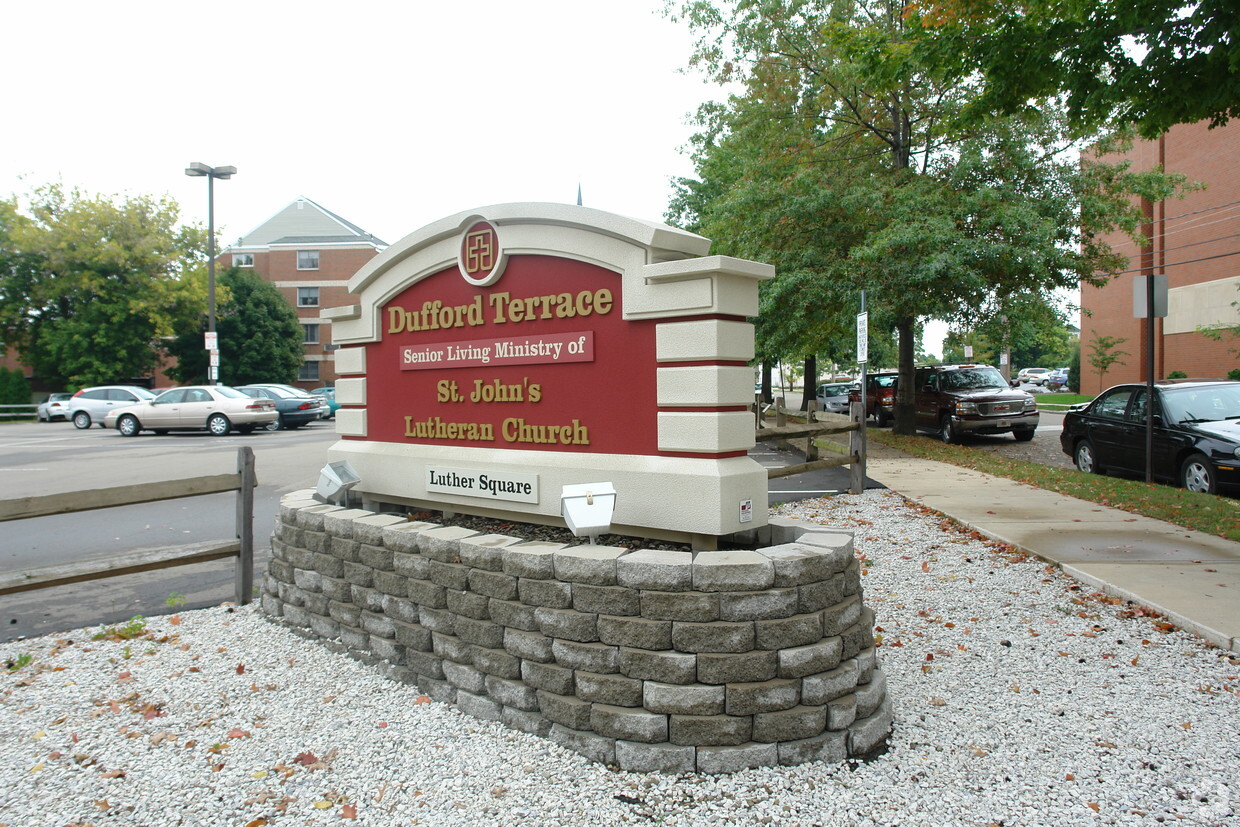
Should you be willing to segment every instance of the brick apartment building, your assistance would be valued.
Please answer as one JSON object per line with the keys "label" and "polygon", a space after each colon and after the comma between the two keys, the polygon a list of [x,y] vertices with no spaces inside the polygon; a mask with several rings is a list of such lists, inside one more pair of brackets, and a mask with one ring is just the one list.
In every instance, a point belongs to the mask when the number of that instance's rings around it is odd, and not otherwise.
{"label": "brick apartment building", "polygon": [[[1240,339],[1229,337],[1217,342],[1197,332],[1200,327],[1240,326],[1240,313],[1232,303],[1240,300],[1240,121],[1210,130],[1206,123],[1176,125],[1158,140],[1140,141],[1128,155],[1137,171],[1161,166],[1206,186],[1182,199],[1142,203],[1148,221],[1144,231],[1153,243],[1141,249],[1120,233],[1107,238],[1115,249],[1130,256],[1129,269],[1101,289],[1082,284],[1081,393],[1094,394],[1116,383],[1146,381],[1147,354],[1153,345],[1155,380],[1177,370],[1191,377],[1224,377],[1240,365],[1235,349],[1240,348]],[[1145,319],[1134,318],[1133,276],[1151,272],[1166,274],[1169,288],[1167,317],[1156,319],[1153,342],[1149,342]],[[1101,378],[1088,362],[1092,344],[1104,335],[1126,340],[1116,348],[1128,353]]]}
{"label": "brick apartment building", "polygon": [[348,304],[347,282],[362,266],[386,247],[383,241],[305,197],[295,200],[262,224],[227,247],[219,258],[220,265],[252,268],[263,279],[274,284],[297,311],[303,330],[305,358],[296,384],[307,389],[335,383],[334,357],[329,320],[319,318],[323,309]]}

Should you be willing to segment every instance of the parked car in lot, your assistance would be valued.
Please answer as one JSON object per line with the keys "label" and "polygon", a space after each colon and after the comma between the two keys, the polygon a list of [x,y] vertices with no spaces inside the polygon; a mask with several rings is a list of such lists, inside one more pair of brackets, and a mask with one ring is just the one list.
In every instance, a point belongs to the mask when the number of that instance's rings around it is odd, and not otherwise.
{"label": "parked car in lot", "polygon": [[965,434],[998,434],[1011,432],[1017,441],[1032,441],[1040,416],[1033,396],[1025,392],[1011,389],[1001,373],[992,366],[975,364],[922,366],[915,369],[915,407],[917,428],[936,432],[944,442],[958,442]]}
{"label": "parked car in lot", "polygon": [[[874,416],[879,427],[885,427],[891,420],[893,416],[898,373],[894,371],[879,371],[866,374],[866,417]],[[861,397],[859,384],[850,391],[850,400],[859,402]]]}
{"label": "parked car in lot", "polygon": [[1047,375],[1044,384],[1048,389],[1054,390],[1058,390],[1066,386],[1069,380],[1070,368],[1061,368],[1052,371]]}
{"label": "parked car in lot", "polygon": [[319,395],[324,397],[327,403],[329,410],[327,414],[324,418],[329,418],[334,419],[337,410],[341,407],[335,396],[335,389],[332,387],[322,387],[310,390],[311,395]]}
{"label": "parked car in lot", "polygon": [[1028,383],[1036,385],[1044,385],[1046,381],[1047,376],[1051,373],[1051,369],[1041,368],[1023,368],[1018,373],[1014,380],[1014,387],[1022,383]]}
{"label": "parked car in lot", "polygon": [[69,403],[73,395],[69,393],[52,393],[42,402],[37,405],[37,419],[41,422],[49,422],[57,420],[66,420],[69,416]]}
{"label": "parked car in lot", "polygon": [[330,412],[330,408],[326,396],[310,391],[290,385],[279,383],[247,383],[248,387],[278,388],[293,394],[312,397],[319,410],[320,418],[327,418]]}
{"label": "parked car in lot", "polygon": [[156,394],[146,388],[130,385],[106,385],[87,388],[77,391],[69,402],[69,417],[78,429],[88,429],[93,423],[105,428],[105,417],[114,410],[155,398]]}
{"label": "parked car in lot", "polygon": [[153,430],[157,435],[176,430],[206,430],[217,436],[224,436],[233,430],[246,434],[277,420],[278,416],[274,403],[269,399],[255,399],[228,386],[216,385],[204,385],[170,389],[149,400],[111,411],[104,420],[105,427],[116,428],[124,437],[136,436],[144,430]]}
{"label": "parked car in lot", "polygon": [[325,406],[321,398],[290,387],[275,385],[242,385],[235,389],[253,398],[271,400],[275,406],[278,414],[277,419],[267,426],[269,430],[294,429],[317,420],[322,416]]}
{"label": "parked car in lot", "polygon": [[[1220,380],[1159,382],[1154,385],[1152,474],[1156,479],[1178,484],[1192,491],[1216,493],[1220,487],[1240,486],[1240,382]],[[1127,384],[1110,387],[1091,402],[1075,406],[1065,413],[1060,439],[1062,450],[1071,457],[1082,472],[1103,474],[1109,471],[1144,474],[1146,465],[1146,433],[1147,387],[1143,384]]]}
{"label": "parked car in lot", "polygon": [[816,397],[820,410],[827,412],[847,415],[849,411],[849,395],[850,385],[846,383],[831,383],[818,385]]}

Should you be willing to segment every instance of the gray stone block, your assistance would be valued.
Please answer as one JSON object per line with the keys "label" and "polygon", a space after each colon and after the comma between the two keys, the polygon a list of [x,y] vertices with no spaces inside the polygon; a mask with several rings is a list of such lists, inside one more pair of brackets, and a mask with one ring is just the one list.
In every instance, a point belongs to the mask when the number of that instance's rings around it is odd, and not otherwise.
{"label": "gray stone block", "polygon": [[578,583],[574,583],[572,589],[572,607],[579,612],[625,616],[635,616],[640,614],[640,595],[638,591],[620,586],[600,586]]}
{"label": "gray stone block", "polygon": [[690,715],[671,715],[669,726],[669,741],[676,745],[705,746],[739,745],[749,742],[753,721],[751,717],[736,717],[724,715],[696,716]]}
{"label": "gray stone block", "polygon": [[710,622],[720,619],[719,595],[696,592],[669,592],[641,591],[640,596],[641,615],[647,619],[695,622]]}
{"label": "gray stone block", "polygon": [[313,553],[313,569],[321,575],[336,578],[343,578],[344,561],[330,554],[318,553]]}
{"label": "gray stone block", "polygon": [[634,589],[667,592],[687,591],[692,588],[692,552],[682,551],[644,549],[629,553],[615,561],[618,585]]}
{"label": "gray stone block", "polygon": [[468,588],[468,576],[469,568],[461,564],[441,562],[432,558],[429,564],[429,573],[431,582],[454,590],[463,591]]}
{"label": "gray stone block", "polygon": [[418,605],[407,597],[385,594],[383,601],[383,612],[394,619],[406,623],[419,623]]}
{"label": "gray stone block", "polygon": [[393,557],[394,553],[391,549],[363,543],[359,548],[359,561],[377,570],[384,571],[394,571]]}
{"label": "gray stone block", "polygon": [[692,584],[695,590],[705,592],[740,591],[753,591],[770,589],[774,582],[774,567],[770,560],[753,551],[706,551],[696,553],[693,564]]}
{"label": "gray stone block", "polygon": [[423,531],[437,526],[431,523],[421,522],[406,522],[385,526],[382,531],[382,545],[397,552],[412,554],[418,552],[417,537]]}
{"label": "gray stone block", "polygon": [[858,719],[867,718],[877,710],[886,696],[887,685],[885,676],[881,670],[875,670],[871,681],[857,687],[855,694],[857,708],[856,713]]}
{"label": "gray stone block", "polygon": [[370,588],[373,584],[373,569],[360,563],[344,562],[344,579],[354,585]]}
{"label": "gray stone block", "polygon": [[300,527],[317,531],[323,531],[325,515],[338,512],[345,511],[342,507],[324,504],[297,509],[295,518],[296,524]]}
{"label": "gray stone block", "polygon": [[321,592],[321,581],[322,575],[312,570],[294,569],[294,582],[297,587],[307,592]]}
{"label": "gray stone block", "polygon": [[278,597],[287,604],[304,608],[306,600],[306,592],[293,585],[284,582],[280,587]]}
{"label": "gray stone block", "polygon": [[371,635],[391,639],[395,639],[395,628],[394,621],[382,614],[363,610],[361,614],[361,628]]}
{"label": "gray stone block", "polygon": [[362,611],[351,602],[347,603],[336,601],[329,601],[328,610],[329,617],[337,622],[360,628]]}
{"label": "gray stone block", "polygon": [[562,640],[553,640],[553,654],[557,663],[568,668],[606,674],[618,671],[619,657],[618,647],[597,643],[586,643]]}
{"label": "gray stone block", "polygon": [[322,594],[326,596],[329,600],[342,601],[350,601],[352,593],[352,584],[346,580],[324,576],[321,581],[322,589]]}
{"label": "gray stone block", "polygon": [[268,573],[274,578],[285,583],[289,583],[293,582],[295,568],[290,564],[282,560],[272,559],[268,565]]}
{"label": "gray stone block", "polygon": [[537,631],[539,627],[534,614],[536,607],[526,605],[516,601],[504,601],[492,599],[489,605],[489,612],[492,620],[504,626],[526,631]]}
{"label": "gray stone block", "polygon": [[454,703],[457,697],[457,691],[456,687],[445,681],[428,676],[418,674],[417,681],[420,690],[434,701],[445,703]]}
{"label": "gray stone block", "polygon": [[758,742],[770,742],[793,741],[814,737],[823,733],[826,727],[827,706],[798,706],[790,709],[771,712],[756,713],[753,718],[753,741]]}
{"label": "gray stone block", "polygon": [[850,530],[817,527],[797,537],[796,544],[811,547],[830,560],[832,574],[842,572],[854,559],[854,532]]}
{"label": "gray stone block", "polygon": [[458,685],[458,689],[456,697],[456,705],[463,713],[479,719],[491,721],[502,721],[502,705],[493,700],[468,691]]}
{"label": "gray stone block", "polygon": [[485,675],[474,667],[446,660],[442,664],[446,679],[460,690],[477,695],[485,694]]}
{"label": "gray stone block", "polygon": [[806,613],[816,612],[830,607],[844,599],[844,574],[840,573],[823,580],[798,586],[799,600],[799,611]]}
{"label": "gray stone block", "polygon": [[848,757],[847,742],[847,733],[827,731],[817,736],[799,740],[782,742],[777,745],[780,766],[793,766],[814,761],[822,761],[830,763],[841,763]]}
{"label": "gray stone block", "polygon": [[455,636],[433,632],[432,637],[432,649],[434,654],[442,659],[465,665],[472,665],[475,647]]}
{"label": "gray stone block", "polygon": [[720,619],[724,621],[747,621],[786,618],[797,613],[799,593],[795,588],[777,588],[758,592],[724,592],[719,595],[720,607]]}
{"label": "gray stone block", "polygon": [[372,588],[368,588],[355,584],[351,588],[351,594],[352,602],[365,610],[375,612],[381,612],[383,601],[385,595]]}
{"label": "gray stone block", "polygon": [[850,595],[859,594],[861,589],[860,580],[860,563],[855,559],[853,559],[843,573],[844,579],[844,595]]}
{"label": "gray stone block", "polygon": [[552,726],[547,736],[549,740],[592,761],[614,767],[616,763],[615,751],[615,739],[602,737],[593,733],[580,731],[557,724]]}
{"label": "gray stone block", "polygon": [[389,526],[408,525],[408,519],[402,515],[388,514],[370,514],[370,515],[354,519],[352,530],[353,538],[365,544],[376,545],[383,545],[384,530]]}
{"label": "gray stone block", "polygon": [[418,553],[410,553],[393,551],[393,570],[397,573],[410,578],[429,580],[429,559]]}
{"label": "gray stone block", "polygon": [[841,660],[842,645],[839,637],[823,638],[814,644],[778,650],[779,667],[777,672],[781,678],[800,678],[829,671],[837,667]]}
{"label": "gray stone block", "polygon": [[796,518],[784,517],[770,517],[767,525],[759,529],[762,546],[775,546],[795,542],[806,533],[822,527],[818,524],[805,522]]}
{"label": "gray stone block", "polygon": [[353,534],[353,523],[355,519],[369,516],[373,516],[373,512],[360,509],[348,508],[330,512],[323,512],[323,530],[327,533],[336,537],[351,538]]}
{"label": "gray stone block", "polygon": [[861,684],[869,682],[872,674],[877,667],[877,657],[875,647],[871,646],[861,650],[857,655],[855,659],[858,665],[858,676],[857,683]]}
{"label": "gray stone block", "polygon": [[822,611],[824,636],[836,636],[840,634],[847,628],[854,625],[860,621],[862,604],[859,598],[852,596],[843,599],[835,604],[829,606]]}
{"label": "gray stone block", "polygon": [[502,711],[501,722],[509,728],[535,735],[546,738],[553,723],[537,711],[527,711],[505,706]]}
{"label": "gray stone block", "polygon": [[460,591],[452,589],[445,589],[446,610],[476,620],[490,621],[489,597],[469,591]]}
{"label": "gray stone block", "polygon": [[346,562],[360,563],[360,543],[351,539],[339,537],[329,537],[324,534],[326,546],[321,551],[326,551]]}
{"label": "gray stone block", "polygon": [[697,681],[704,684],[721,684],[766,681],[775,677],[777,670],[777,654],[772,651],[757,650],[752,652],[733,654],[702,653],[697,655]]}
{"label": "gray stone block", "polygon": [[[444,680],[443,661],[441,657],[430,653],[410,650],[407,646],[406,651],[406,665],[417,674],[440,681]],[[421,684],[421,678],[418,683]]]}
{"label": "gray stone block", "polygon": [[404,648],[393,640],[371,634],[369,644],[369,651],[378,657],[394,665],[401,665],[405,664]]}
{"label": "gray stone block", "polygon": [[680,685],[648,680],[643,682],[643,695],[642,704],[648,711],[665,714],[707,716],[724,714],[725,706],[725,686]]}
{"label": "gray stone block", "polygon": [[776,650],[799,647],[812,644],[822,639],[822,620],[821,613],[817,612],[778,619],[755,621],[755,648]]}
{"label": "gray stone block", "polygon": [[575,692],[577,697],[586,701],[622,707],[642,707],[643,681],[628,678],[618,674],[599,674],[578,670],[575,674]]}
{"label": "gray stone block", "polygon": [[317,635],[322,638],[329,640],[333,640],[338,639],[340,630],[340,624],[330,618],[315,614],[310,614],[310,629]]}
{"label": "gray stone block", "polygon": [[503,649],[494,649],[475,646],[473,650],[473,665],[481,671],[489,675],[507,679],[519,679],[521,672],[521,660]]}
{"label": "gray stone block", "polygon": [[311,613],[317,615],[324,616],[328,616],[328,606],[330,601],[324,594],[312,592],[307,592],[304,607]]}
{"label": "gray stone block", "polygon": [[553,664],[545,664],[526,660],[521,662],[521,679],[527,684],[537,689],[561,696],[573,696],[575,689],[575,671]]}
{"label": "gray stone block", "polygon": [[[475,568],[471,568],[468,573],[467,581],[469,589],[473,592],[491,598],[502,600],[515,600],[518,595],[517,585],[518,581],[516,577],[499,572]],[[503,563],[497,556],[496,563]]]}
{"label": "gray stone block", "polygon": [[822,705],[853,692],[857,685],[858,670],[856,659],[851,659],[842,663],[834,669],[813,675],[808,675],[802,679],[802,703],[808,705]]}
{"label": "gray stone block", "polygon": [[263,611],[270,616],[278,618],[283,616],[283,602],[276,597],[268,593],[264,592],[260,598],[260,605]]}
{"label": "gray stone block", "polygon": [[[292,555],[299,551],[311,553],[317,553],[321,552],[332,553],[333,549],[332,538],[320,531],[303,530],[301,536],[301,543],[296,546],[291,545],[287,550],[290,562],[294,559]],[[341,542],[346,544],[352,541],[342,539]]]}
{"label": "gray stone block", "polygon": [[[821,581],[829,578],[843,569],[826,549],[803,544],[798,542],[757,549],[758,553],[771,560],[775,568],[775,587],[793,587]],[[849,536],[849,550],[851,553],[851,537]]]}
{"label": "gray stone block", "polygon": [[741,653],[754,650],[755,641],[754,622],[729,622],[718,621],[709,623],[672,622],[672,645],[677,651],[693,653]]}
{"label": "gray stone block", "polygon": [[586,545],[558,550],[553,554],[553,569],[555,578],[568,582],[607,586],[616,584],[616,560],[629,552],[627,548],[590,545]]}
{"label": "gray stone block", "polygon": [[570,583],[553,580],[544,580],[522,578],[518,579],[518,589],[519,601],[530,606],[566,609],[572,606],[572,587]]}
{"label": "gray stone block", "polygon": [[505,706],[527,711],[537,711],[539,707],[535,688],[528,685],[519,680],[507,679],[492,675],[486,675],[485,684],[488,696]]}
{"label": "gray stone block", "polygon": [[375,570],[374,575],[374,588],[384,594],[397,597],[406,597],[408,579],[404,576],[391,571]]}
{"label": "gray stone block", "polygon": [[565,544],[534,541],[505,547],[503,557],[503,572],[513,576],[538,580],[551,580],[555,577],[553,556],[556,551],[565,548]]}
{"label": "gray stone block", "polygon": [[648,744],[617,740],[615,744],[616,761],[621,770],[632,772],[692,773],[695,769],[696,763],[696,750],[692,747],[667,744]]}
{"label": "gray stone block", "polygon": [[503,649],[504,627],[489,621],[482,621],[462,616],[457,616],[454,623],[456,635],[471,644],[492,649]]}
{"label": "gray stone block", "polygon": [[697,681],[697,655],[670,651],[652,651],[622,647],[619,650],[619,672],[625,676],[642,680],[651,680],[679,685],[691,684]]}
{"label": "gray stone block", "polygon": [[738,772],[743,770],[766,766],[774,766],[779,758],[776,744],[765,744],[750,743],[737,746],[697,747],[697,772],[712,774],[721,774]]}
{"label": "gray stone block", "polygon": [[447,605],[445,587],[427,580],[407,579],[406,584],[407,596],[419,606],[419,610],[428,609],[445,609]]}
{"label": "gray stone block", "polygon": [[459,541],[458,548],[461,562],[473,568],[490,572],[503,572],[503,548],[519,543],[518,538],[497,534],[487,534],[464,538]]}
{"label": "gray stone block", "polygon": [[653,620],[637,617],[619,617],[600,615],[597,622],[598,639],[605,644],[648,650],[666,650],[672,648],[672,621]]}
{"label": "gray stone block", "polygon": [[832,730],[840,730],[847,729],[856,719],[856,700],[855,695],[849,694],[833,700],[823,707],[827,712],[827,727]]}
{"label": "gray stone block", "polygon": [[432,640],[432,632],[419,624],[409,623],[398,621],[393,621],[396,642],[409,649],[424,652],[433,651]]}
{"label": "gray stone block", "polygon": [[865,615],[863,611],[863,621],[844,630],[840,636],[842,643],[842,658],[846,659],[854,657],[864,649],[872,647],[873,643],[872,627],[864,623]]}
{"label": "gray stone block", "polygon": [[535,610],[535,616],[539,624],[541,632],[548,637],[561,640],[568,640],[586,643],[598,641],[597,624],[598,616],[569,609],[557,609],[540,607]]}
{"label": "gray stone block", "polygon": [[590,722],[591,704],[574,697],[568,697],[536,689],[536,695],[541,713],[549,720],[556,723],[574,730],[590,730]]}
{"label": "gray stone block", "polygon": [[417,536],[417,547],[422,554],[432,560],[444,563],[456,563],[460,561],[459,548],[459,541],[463,538],[477,536],[478,532],[458,526],[439,526],[420,531]]}
{"label": "gray stone block", "polygon": [[883,744],[891,732],[893,717],[890,699],[884,698],[878,709],[868,717],[857,720],[848,727],[848,752],[850,756],[863,757],[879,749]]}
{"label": "gray stone block", "polygon": [[668,741],[668,716],[649,712],[644,710],[593,703],[590,716],[590,728],[601,736],[643,743],[661,743]]}
{"label": "gray stone block", "polygon": [[286,552],[288,561],[294,568],[307,569],[313,569],[314,565],[314,557],[317,552],[311,549],[306,549],[294,547],[287,547]]}
{"label": "gray stone block", "polygon": [[772,679],[767,681],[744,683],[729,683],[726,688],[726,712],[730,715],[745,715],[790,709],[797,706],[800,701],[801,680]]}
{"label": "gray stone block", "polygon": [[339,631],[339,639],[349,650],[360,651],[366,650],[369,646],[370,638],[369,634],[359,628],[349,627],[342,624]]}
{"label": "gray stone block", "polygon": [[532,632],[511,628],[505,628],[503,639],[505,650],[520,659],[543,663],[549,663],[555,660],[552,648],[552,639],[537,631]]}

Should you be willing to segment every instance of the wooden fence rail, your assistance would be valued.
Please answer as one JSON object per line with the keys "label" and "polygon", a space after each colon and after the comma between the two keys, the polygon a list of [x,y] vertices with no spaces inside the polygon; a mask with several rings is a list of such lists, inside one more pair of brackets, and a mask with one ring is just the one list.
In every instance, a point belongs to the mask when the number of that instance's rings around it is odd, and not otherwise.
{"label": "wooden fence rail", "polygon": [[26,404],[8,404],[0,405],[0,418],[33,418],[37,416],[37,411],[38,405],[34,403],[28,403]]}
{"label": "wooden fence rail", "polygon": [[[756,405],[756,441],[785,441],[804,438],[806,442],[805,463],[767,469],[768,479],[779,478],[831,467],[850,466],[850,492],[861,493],[864,489],[866,454],[866,445],[863,416],[859,402],[851,402],[849,418],[815,411],[804,412],[790,411],[784,406],[782,398],[765,411],[760,402]],[[849,454],[820,460],[815,437],[842,433],[849,433]],[[765,415],[773,411],[777,422],[770,426],[765,423]],[[807,419],[806,423],[788,422],[789,413]]]}
{"label": "wooden fence rail", "polygon": [[0,500],[0,522],[41,517],[236,491],[236,538],[163,548],[128,552],[101,560],[91,560],[0,574],[0,596],[44,588],[235,557],[235,597],[238,604],[250,603],[253,587],[253,500],[256,481],[254,453],[250,447],[243,447],[238,450],[237,473],[49,495]]}

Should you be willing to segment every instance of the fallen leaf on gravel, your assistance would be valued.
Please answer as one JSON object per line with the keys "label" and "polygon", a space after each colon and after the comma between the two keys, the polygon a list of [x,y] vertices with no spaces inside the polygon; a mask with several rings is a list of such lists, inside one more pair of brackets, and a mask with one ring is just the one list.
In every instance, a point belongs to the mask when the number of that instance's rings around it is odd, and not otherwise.
{"label": "fallen leaf on gravel", "polygon": [[331,808],[334,804],[328,800],[317,800],[313,805],[316,809],[323,810]]}
{"label": "fallen leaf on gravel", "polygon": [[357,819],[357,810],[355,806],[351,804],[346,804],[342,806],[340,816],[344,819]]}
{"label": "fallen leaf on gravel", "polygon": [[243,738],[250,737],[250,733],[239,728],[233,728],[228,733],[226,737],[231,738]]}
{"label": "fallen leaf on gravel", "polygon": [[174,615],[169,618],[169,622],[173,625],[179,625],[183,621],[179,615]]}
{"label": "fallen leaf on gravel", "polygon": [[420,695],[415,698],[414,705],[423,704],[431,702],[431,697],[424,695]]}
{"label": "fallen leaf on gravel", "polygon": [[245,672],[245,667],[243,663],[241,663],[236,666],[236,674],[240,675]]}
{"label": "fallen leaf on gravel", "polygon": [[1088,802],[1086,805],[1096,813],[1100,811],[1099,805],[1094,802]]}
{"label": "fallen leaf on gravel", "polygon": [[305,751],[301,753],[294,759],[295,763],[301,764],[304,766],[308,766],[312,764],[318,763],[319,759],[311,752]]}
{"label": "fallen leaf on gravel", "polygon": [[262,818],[258,818],[251,821],[246,824],[246,827],[266,827],[270,824],[266,819]]}
{"label": "fallen leaf on gravel", "polygon": [[102,773],[101,778],[124,778],[126,774],[124,770],[117,769]]}

